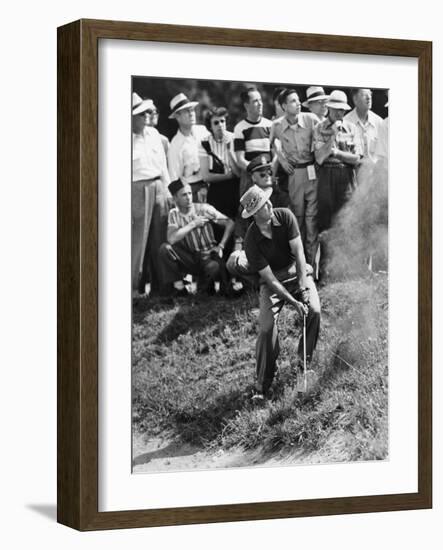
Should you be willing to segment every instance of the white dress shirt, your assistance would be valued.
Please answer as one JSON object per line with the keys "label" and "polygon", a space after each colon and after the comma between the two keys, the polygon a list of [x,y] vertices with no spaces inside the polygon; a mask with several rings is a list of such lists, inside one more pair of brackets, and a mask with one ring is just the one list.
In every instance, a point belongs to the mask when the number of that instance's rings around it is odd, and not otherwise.
{"label": "white dress shirt", "polygon": [[368,117],[366,122],[363,122],[359,117],[355,109],[354,109],[343,118],[345,120],[355,125],[356,129],[356,139],[360,145],[360,149],[364,158],[368,158],[375,161],[375,154],[378,137],[383,121],[383,119],[371,110],[368,111]]}
{"label": "white dress shirt", "polygon": [[171,141],[168,153],[168,168],[171,181],[175,180],[179,178],[185,183],[191,184],[201,180],[199,150],[201,140],[205,138],[209,133],[205,126],[201,125],[193,125],[191,135],[185,136],[179,129]]}
{"label": "white dress shirt", "polygon": [[158,131],[154,128],[146,126],[142,135],[133,133],[133,146],[132,153],[133,163],[132,180],[133,182],[150,179],[161,178],[165,185],[168,185],[170,181],[168,173],[164,148]]}

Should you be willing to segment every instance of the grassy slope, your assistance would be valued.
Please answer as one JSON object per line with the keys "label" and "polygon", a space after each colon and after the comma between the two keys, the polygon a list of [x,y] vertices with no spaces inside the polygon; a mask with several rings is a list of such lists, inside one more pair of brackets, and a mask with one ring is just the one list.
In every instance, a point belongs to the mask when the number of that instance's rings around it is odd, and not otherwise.
{"label": "grassy slope", "polygon": [[253,387],[255,376],[254,362],[258,307],[257,298],[251,295],[235,301],[221,299],[184,299],[177,302],[157,301],[141,303],[134,316],[133,351],[133,416],[135,429],[150,438],[162,435],[211,449],[241,447],[247,449],[259,448],[266,452],[296,453],[298,457],[309,456],[314,461],[333,461],[381,459],[387,457],[387,362],[387,277],[384,273],[342,282],[331,282],[320,290],[322,306],[322,330],[313,366],[319,376],[318,382],[301,401],[293,390],[294,381],[291,372],[291,362],[295,358],[299,329],[294,311],[287,306],[283,309],[279,322],[281,345],[278,377],[274,383],[272,399],[261,407],[253,406],[248,398]]}

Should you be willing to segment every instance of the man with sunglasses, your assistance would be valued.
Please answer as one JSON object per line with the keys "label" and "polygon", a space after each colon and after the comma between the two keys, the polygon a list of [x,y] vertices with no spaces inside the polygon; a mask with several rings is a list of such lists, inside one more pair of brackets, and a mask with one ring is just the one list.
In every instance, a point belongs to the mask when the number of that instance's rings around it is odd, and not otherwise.
{"label": "man with sunglasses", "polygon": [[272,165],[271,158],[270,154],[263,154],[254,159],[248,164],[247,171],[251,178],[252,184],[255,184],[262,189],[273,189],[272,174]]}

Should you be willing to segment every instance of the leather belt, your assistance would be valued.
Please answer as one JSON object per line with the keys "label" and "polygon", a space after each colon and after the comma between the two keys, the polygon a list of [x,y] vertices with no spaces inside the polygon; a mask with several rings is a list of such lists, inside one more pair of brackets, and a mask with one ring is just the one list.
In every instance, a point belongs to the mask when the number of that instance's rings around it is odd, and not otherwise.
{"label": "leather belt", "polygon": [[314,162],[312,161],[308,162],[302,163],[294,163],[290,162],[290,165],[294,168],[296,169],[301,168],[305,168],[311,165],[314,165]]}
{"label": "leather belt", "polygon": [[322,163],[324,164],[320,166],[331,168],[352,168],[352,165],[351,165],[344,163]]}
{"label": "leather belt", "polygon": [[138,183],[142,183],[142,182],[146,183],[150,183],[152,182],[160,179],[160,175],[157,176],[153,178],[149,178],[138,180],[133,182],[134,184]]}

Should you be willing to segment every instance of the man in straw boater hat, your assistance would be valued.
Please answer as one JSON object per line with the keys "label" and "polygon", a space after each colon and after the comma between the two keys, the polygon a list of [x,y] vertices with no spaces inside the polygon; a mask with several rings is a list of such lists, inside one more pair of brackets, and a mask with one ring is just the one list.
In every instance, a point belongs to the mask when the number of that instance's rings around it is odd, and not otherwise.
{"label": "man in straw boater hat", "polygon": [[[318,188],[317,192],[318,214],[318,226],[319,232],[327,230],[331,227],[334,217],[349,198],[356,185],[356,176],[355,169],[358,165],[362,156],[360,148],[356,138],[356,129],[353,124],[344,119],[345,113],[351,109],[347,102],[347,95],[342,90],[334,90],[327,101],[328,115],[326,119],[315,127],[313,145],[316,160],[318,164]],[[320,247],[315,265],[319,266],[321,260],[320,272],[325,263],[323,251],[323,259],[319,258]]]}
{"label": "man in straw boater hat", "polygon": [[244,246],[249,272],[258,274],[260,279],[259,300],[260,309],[259,318],[259,332],[256,344],[256,367],[257,379],[255,400],[261,400],[265,398],[271,386],[276,370],[276,363],[279,353],[279,344],[277,322],[280,311],[285,303],[293,306],[304,322],[304,335],[300,338],[296,366],[298,391],[306,389],[301,383],[301,372],[311,360],[317,342],[320,326],[320,302],[312,276],[312,269],[306,264],[299,230],[296,218],[290,210],[285,208],[273,208],[270,199],[272,188],[261,188],[254,184],[240,199],[243,208],[242,217],[246,219],[253,218],[246,235]]}
{"label": "man in straw boater hat", "polygon": [[[176,206],[170,210],[168,219],[167,242],[163,243],[160,249],[160,257],[165,273],[164,281],[165,287],[173,286],[173,294],[177,297],[188,295],[183,278],[184,274],[192,274],[198,277],[198,287],[199,291],[210,294],[214,293],[214,281],[220,280],[220,293],[233,297],[229,284],[226,268],[223,258],[223,251],[234,227],[234,222],[207,203],[193,203],[191,186],[180,179],[176,179],[168,186],[175,202]],[[217,243],[213,233],[212,223],[218,224],[225,229],[219,243]]]}
{"label": "man in straw boater hat", "polygon": [[[136,93],[132,94],[132,153],[133,159],[132,178],[132,286],[134,291],[144,294],[144,288],[148,278],[151,285],[151,291],[159,289],[163,276],[159,267],[158,254],[161,243],[165,241],[166,235],[167,217],[169,208],[168,201],[169,193],[167,187],[170,182],[164,149],[158,132],[155,128],[149,127],[149,111],[154,107],[151,99],[144,100]],[[147,278],[145,281],[143,267],[144,263],[147,268]]]}
{"label": "man in straw boater hat", "polygon": [[326,103],[329,98],[329,96],[325,94],[323,87],[319,86],[310,86],[306,91],[306,101],[302,105],[306,108],[312,113],[315,114],[320,122],[326,119],[328,109],[327,111]]}
{"label": "man in straw boater hat", "polygon": [[168,165],[171,181],[180,179],[191,186],[193,195],[194,202],[206,202],[207,191],[207,187],[202,178],[200,167],[200,162],[199,153],[201,141],[208,136],[209,132],[204,125],[196,125],[196,116],[195,109],[198,104],[198,101],[190,101],[184,93],[179,93],[170,100],[170,106],[171,112],[168,118],[177,120],[178,129],[176,134],[171,141],[168,152]]}

